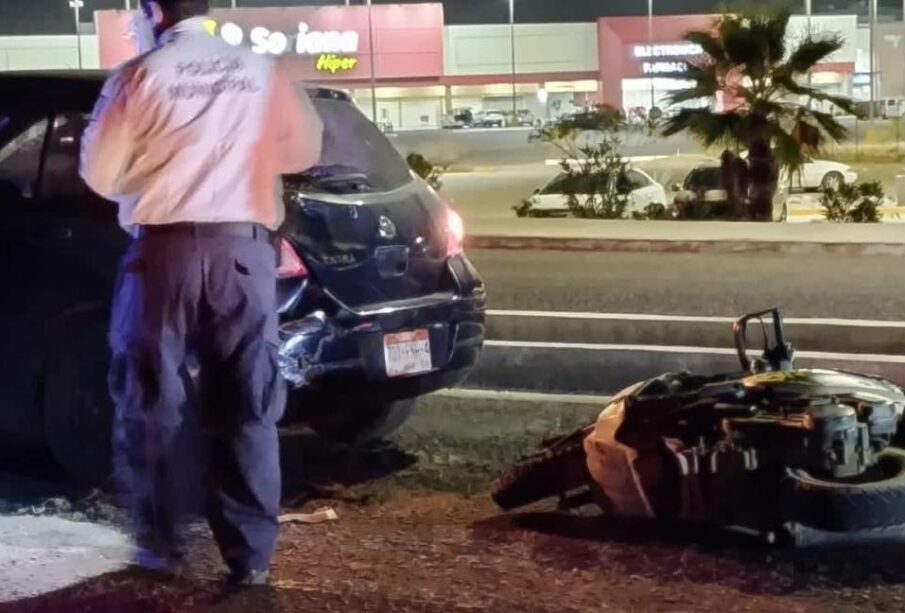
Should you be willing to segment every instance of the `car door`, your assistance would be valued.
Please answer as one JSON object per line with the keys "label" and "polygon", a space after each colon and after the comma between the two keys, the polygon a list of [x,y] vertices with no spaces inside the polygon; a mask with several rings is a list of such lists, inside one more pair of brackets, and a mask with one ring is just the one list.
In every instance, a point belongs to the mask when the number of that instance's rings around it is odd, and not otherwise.
{"label": "car door", "polygon": [[32,340],[41,331],[30,305],[39,298],[40,286],[36,281],[43,273],[39,260],[40,249],[33,236],[29,220],[34,201],[34,194],[39,182],[42,150],[47,140],[49,117],[24,113],[0,111],[0,210],[0,268],[3,272],[3,289],[0,293],[0,373],[0,430],[21,434],[33,431],[33,415],[26,408],[34,398],[31,383],[35,367]]}
{"label": "car door", "polygon": [[0,293],[0,362],[5,377],[0,378],[0,429],[17,432],[36,432],[40,427],[35,409],[39,398],[39,383],[45,359],[55,342],[65,342],[65,337],[54,338],[55,326],[65,315],[79,309],[102,309],[109,303],[118,257],[129,239],[116,225],[115,206],[91,193],[78,176],[78,156],[85,117],[80,113],[59,113],[17,122],[25,126],[0,154],[0,191],[4,192],[4,214],[0,216],[0,238],[5,246],[0,252],[0,266],[5,275],[5,291]]}
{"label": "car door", "polygon": [[643,174],[635,170],[630,169],[625,173],[626,187],[629,191],[629,204],[627,208],[629,212],[638,211],[643,211],[646,206],[652,203],[658,195],[658,190],[655,189],[656,186]]}
{"label": "car door", "polygon": [[819,187],[823,178],[823,169],[820,163],[807,156],[801,172],[802,179],[802,183],[801,187],[804,189],[813,189]]}

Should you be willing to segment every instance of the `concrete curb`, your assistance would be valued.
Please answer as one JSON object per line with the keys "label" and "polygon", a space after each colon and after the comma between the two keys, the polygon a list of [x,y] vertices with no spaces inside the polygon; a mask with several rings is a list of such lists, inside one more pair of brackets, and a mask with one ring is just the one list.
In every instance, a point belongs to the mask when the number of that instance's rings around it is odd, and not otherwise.
{"label": "concrete curb", "polygon": [[738,240],[656,240],[522,236],[472,235],[466,238],[466,247],[472,249],[605,252],[664,253],[686,253],[690,254],[713,253],[768,253],[790,255],[834,254],[853,256],[885,255],[890,256],[905,256],[905,243],[853,243]]}

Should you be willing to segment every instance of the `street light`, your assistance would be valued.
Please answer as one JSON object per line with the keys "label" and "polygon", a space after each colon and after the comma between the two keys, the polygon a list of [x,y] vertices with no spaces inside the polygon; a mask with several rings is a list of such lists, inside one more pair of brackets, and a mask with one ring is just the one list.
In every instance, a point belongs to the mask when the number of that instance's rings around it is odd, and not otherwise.
{"label": "street light", "polygon": [[[648,43],[649,49],[653,49],[653,0],[648,0]],[[653,73],[650,78],[650,83],[651,111],[656,106],[655,87],[655,78]]]}
{"label": "street light", "polygon": [[875,117],[876,83],[877,79],[875,62],[876,62],[875,52],[877,12],[877,0],[870,0],[869,8],[870,22],[870,56],[869,60],[870,80],[870,110],[869,117],[872,121]]}
{"label": "street light", "polygon": [[[807,34],[806,38],[809,39],[811,35],[812,0],[805,0],[806,18]],[[809,88],[812,84],[812,71],[808,71],[807,78]],[[807,104],[810,105],[810,98]]]}
{"label": "street light", "polygon": [[516,72],[515,30],[514,11],[514,4],[515,0],[509,0],[510,29],[511,49],[512,93],[512,101],[513,123],[517,122],[518,115],[517,110]]}
{"label": "street light", "polygon": [[84,7],[84,3],[83,0],[69,0],[68,4],[71,9],[72,7],[74,14],[74,20],[77,42],[78,66],[81,70],[83,66],[82,57],[81,43],[80,28],[80,9]]}
{"label": "street light", "polygon": [[372,103],[372,118],[374,123],[377,124],[377,111],[376,88],[375,63],[374,46],[374,36],[372,14],[371,8],[372,4],[371,0],[367,0],[369,40],[370,66],[371,99]]}

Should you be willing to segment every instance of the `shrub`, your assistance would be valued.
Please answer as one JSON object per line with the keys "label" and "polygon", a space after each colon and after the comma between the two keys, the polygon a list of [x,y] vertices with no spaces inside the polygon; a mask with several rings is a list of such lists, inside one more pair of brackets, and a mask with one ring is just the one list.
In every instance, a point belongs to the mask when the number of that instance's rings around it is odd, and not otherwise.
{"label": "shrub", "polygon": [[631,214],[634,220],[662,220],[673,219],[673,215],[671,210],[661,203],[650,203],[640,212],[636,211]]}
{"label": "shrub", "polygon": [[441,178],[444,173],[448,170],[447,166],[442,166],[427,160],[421,153],[412,152],[407,155],[406,160],[409,166],[414,172],[428,183],[433,189],[438,191],[442,189],[443,185]]}
{"label": "shrub", "polygon": [[826,220],[833,222],[870,223],[881,222],[882,215],[879,209],[883,200],[883,194],[882,187],[879,181],[853,184],[843,184],[837,189],[828,188],[823,190],[820,201]]}
{"label": "shrub", "polygon": [[628,168],[628,164],[622,157],[618,150],[619,140],[608,135],[604,135],[598,144],[579,147],[577,157],[570,160],[563,160],[560,165],[566,177],[563,183],[563,192],[568,200],[568,207],[574,216],[580,218],[619,219],[623,218],[628,204],[629,192],[622,180]]}

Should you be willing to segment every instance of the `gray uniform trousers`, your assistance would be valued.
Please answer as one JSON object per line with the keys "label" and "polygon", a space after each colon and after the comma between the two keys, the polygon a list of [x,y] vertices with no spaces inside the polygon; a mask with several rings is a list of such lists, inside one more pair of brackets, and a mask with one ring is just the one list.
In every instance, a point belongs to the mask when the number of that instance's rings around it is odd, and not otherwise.
{"label": "gray uniform trousers", "polygon": [[[268,568],[276,544],[281,480],[276,422],[282,417],[284,393],[277,362],[278,338],[275,287],[276,253],[265,228],[249,224],[178,224],[147,229],[132,243],[122,261],[111,316],[110,339],[113,357],[110,375],[110,391],[115,403],[114,444],[115,477],[133,508],[137,543],[159,555],[174,555],[180,544],[180,530],[190,511],[188,504],[202,490],[207,518],[226,564],[236,574]],[[195,355],[201,370],[191,374],[186,358]]]}

